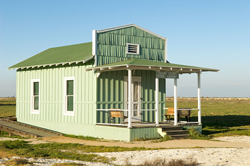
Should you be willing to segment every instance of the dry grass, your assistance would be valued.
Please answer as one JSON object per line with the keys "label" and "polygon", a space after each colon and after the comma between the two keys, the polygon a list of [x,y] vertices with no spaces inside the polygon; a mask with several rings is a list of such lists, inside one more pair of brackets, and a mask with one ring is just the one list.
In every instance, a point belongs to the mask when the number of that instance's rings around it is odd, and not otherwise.
{"label": "dry grass", "polygon": [[4,151],[2,151],[0,150],[0,159],[5,158],[10,158],[15,155],[12,154]]}
{"label": "dry grass", "polygon": [[[144,161],[143,163],[138,166],[198,166],[198,162],[196,160],[190,159],[192,160],[188,159],[185,160],[181,159],[177,159],[175,160],[173,159],[168,162],[165,159],[155,158],[156,159]],[[129,159],[126,159],[125,162],[125,166],[133,166],[129,161]]]}
{"label": "dry grass", "polygon": [[0,97],[0,101],[16,101],[16,98],[14,97]]}
{"label": "dry grass", "polygon": [[19,158],[21,159],[14,159],[15,165],[21,165],[30,164],[28,160],[27,159],[23,159]]}
{"label": "dry grass", "polygon": [[53,164],[53,166],[85,166],[85,164],[73,163],[55,163],[57,164]]}

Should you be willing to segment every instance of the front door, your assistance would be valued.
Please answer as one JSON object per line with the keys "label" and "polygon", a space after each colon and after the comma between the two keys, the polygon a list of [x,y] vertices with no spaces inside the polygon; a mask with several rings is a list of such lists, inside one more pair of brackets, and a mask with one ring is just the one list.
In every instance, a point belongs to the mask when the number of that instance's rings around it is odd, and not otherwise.
{"label": "front door", "polygon": [[[141,107],[141,77],[132,77],[131,92],[132,107],[131,110],[132,110],[131,119],[132,122],[136,122],[141,121],[141,115],[140,111]],[[125,77],[124,88],[125,91],[124,92],[125,95],[124,96],[125,101],[124,106],[125,104],[125,109],[128,110],[128,77]],[[127,113],[124,115],[128,115]]]}

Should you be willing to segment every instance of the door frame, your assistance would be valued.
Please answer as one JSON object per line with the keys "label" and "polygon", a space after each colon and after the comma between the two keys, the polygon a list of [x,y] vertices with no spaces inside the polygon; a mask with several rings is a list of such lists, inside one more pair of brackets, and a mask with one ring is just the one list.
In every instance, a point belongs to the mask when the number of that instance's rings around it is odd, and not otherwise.
{"label": "door frame", "polygon": [[[140,112],[141,108],[141,86],[142,82],[141,81],[141,77],[136,76],[132,76],[132,84],[133,86],[133,81],[137,81],[140,82],[138,93],[139,93],[138,95],[139,101],[138,99],[138,104],[139,116],[135,116],[139,119],[133,119],[134,115],[133,117],[133,113],[131,113],[131,121],[133,122],[140,121],[141,123],[141,116]],[[127,86],[128,82],[128,76],[124,76],[124,109],[128,110],[127,105],[128,104],[127,101],[128,103],[127,98],[128,98],[127,94],[128,88],[127,90],[128,84]],[[134,95],[133,94],[131,95],[132,99],[131,98],[132,102],[131,104],[133,107],[133,102],[134,104],[133,99]],[[133,91],[134,89],[132,85],[131,89],[133,93]],[[127,117],[127,112],[125,114]]]}

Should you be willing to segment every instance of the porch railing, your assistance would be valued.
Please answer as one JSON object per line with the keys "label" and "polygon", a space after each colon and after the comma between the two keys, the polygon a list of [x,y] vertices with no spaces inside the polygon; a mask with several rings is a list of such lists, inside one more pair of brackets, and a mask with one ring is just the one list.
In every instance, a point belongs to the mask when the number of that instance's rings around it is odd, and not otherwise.
{"label": "porch railing", "polygon": [[[98,122],[96,124],[110,125],[119,126],[126,126],[127,128],[128,124],[116,123],[110,123],[110,119],[108,118],[112,118],[108,116],[107,122],[102,123]],[[120,111],[124,112],[124,113],[129,111],[130,110],[122,109],[117,109],[114,108],[110,109],[98,109],[96,110],[100,112],[107,111],[105,112],[116,111]],[[156,109],[142,109],[138,110],[131,110],[131,112],[138,111],[139,111],[140,115],[142,112],[143,111],[156,111]],[[132,126],[136,126],[141,124],[132,124]]]}
{"label": "porch railing", "polygon": [[[200,109],[193,108],[195,109],[191,108],[192,109],[184,108],[177,108],[177,116],[178,116],[178,111],[181,110],[189,110],[193,111],[191,110],[195,110],[199,111]],[[200,123],[198,121],[196,122],[186,122],[185,120],[185,123]],[[177,125],[179,123],[183,123],[183,121],[178,122],[177,120]],[[168,110],[168,108],[163,108],[166,110]],[[191,112],[190,111],[190,116],[191,116]],[[198,117],[198,116],[197,115],[197,117]],[[176,118],[177,118],[177,117],[176,117]]]}

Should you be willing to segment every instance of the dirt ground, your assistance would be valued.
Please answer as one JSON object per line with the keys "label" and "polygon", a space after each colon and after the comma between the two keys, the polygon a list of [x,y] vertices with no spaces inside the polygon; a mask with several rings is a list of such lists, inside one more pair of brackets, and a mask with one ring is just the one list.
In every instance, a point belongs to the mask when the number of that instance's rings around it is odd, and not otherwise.
{"label": "dirt ground", "polygon": [[[59,136],[55,137],[44,137],[37,139],[25,139],[25,141],[30,141],[31,144],[36,144],[52,142],[65,143],[77,143],[85,145],[100,146],[113,146],[128,147],[130,148],[135,147],[156,148],[193,148],[202,147],[206,148],[211,147],[221,147],[242,148],[250,148],[250,136],[245,136],[243,137],[247,137],[247,139],[239,136],[233,137],[232,135],[233,141],[232,139],[228,140],[223,137],[217,139],[221,141],[213,140],[200,140],[190,139],[170,140],[168,141],[155,143],[151,141],[135,141],[131,142],[113,141],[96,141],[84,140],[73,138],[66,137],[62,136]],[[12,138],[0,137],[0,141],[9,140],[16,140],[19,138]]]}
{"label": "dirt ground", "polygon": [[[135,147],[156,148],[181,148],[202,147],[243,147],[247,148],[248,146],[250,149],[250,143],[238,142],[227,142],[211,140],[198,140],[190,139],[172,140],[164,142],[154,143],[151,141],[140,141],[128,142],[112,141],[114,142],[107,141],[109,142],[95,141],[84,140],[73,138],[66,137],[60,136],[62,137],[43,137],[42,140],[47,142],[48,141],[62,143],[77,143],[86,145],[101,146],[110,146],[131,147]],[[37,142],[41,143],[42,141],[41,140]]]}

